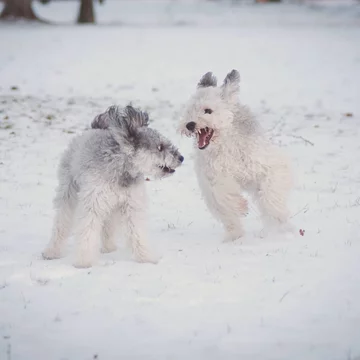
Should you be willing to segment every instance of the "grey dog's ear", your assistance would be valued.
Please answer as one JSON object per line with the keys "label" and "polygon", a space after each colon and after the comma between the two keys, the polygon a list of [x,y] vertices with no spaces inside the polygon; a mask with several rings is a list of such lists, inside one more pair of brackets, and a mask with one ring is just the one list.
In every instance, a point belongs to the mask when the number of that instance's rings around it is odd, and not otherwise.
{"label": "grey dog's ear", "polygon": [[222,90],[222,94],[224,99],[232,101],[236,100],[236,97],[239,91],[240,77],[240,75],[238,71],[234,69],[226,75],[222,87],[221,85]]}
{"label": "grey dog's ear", "polygon": [[130,105],[128,105],[124,110],[124,119],[125,117],[127,121],[129,125],[129,126],[136,127],[134,128],[148,126],[149,122],[149,117],[147,113],[140,110],[141,109],[136,109]]}
{"label": "grey dog's ear", "polygon": [[114,106],[109,107],[105,112],[100,114],[95,117],[91,124],[91,128],[96,129],[107,129],[111,126],[117,125],[116,124],[115,120],[119,115],[119,109],[117,106],[113,105]]}
{"label": "grey dog's ear", "polygon": [[100,114],[95,117],[91,124],[91,128],[94,129],[106,129],[109,127],[110,123],[110,117],[109,112],[110,108],[105,112]]}
{"label": "grey dog's ear", "polygon": [[213,72],[206,72],[208,73],[204,74],[197,85],[198,88],[205,87],[216,87],[217,85],[217,78],[211,73]]}
{"label": "grey dog's ear", "polygon": [[149,117],[147,113],[128,105],[123,109],[117,106],[112,106],[107,109],[106,112],[100,114],[96,116],[90,126],[94,129],[107,129],[111,127],[120,129],[125,130],[132,130],[139,127],[148,126],[149,121]]}

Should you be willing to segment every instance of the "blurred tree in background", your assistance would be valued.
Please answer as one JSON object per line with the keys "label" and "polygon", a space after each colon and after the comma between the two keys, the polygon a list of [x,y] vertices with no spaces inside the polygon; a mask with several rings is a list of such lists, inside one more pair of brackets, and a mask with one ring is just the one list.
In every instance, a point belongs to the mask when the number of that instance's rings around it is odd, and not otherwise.
{"label": "blurred tree in background", "polygon": [[[0,15],[0,19],[13,20],[20,19],[24,19],[37,21],[41,21],[37,16],[33,10],[32,5],[33,0],[4,0],[5,4],[2,12]],[[43,3],[47,3],[51,0],[39,0]]]}
{"label": "blurred tree in background", "polygon": [[281,0],[255,0],[255,2],[260,3],[264,3],[271,2],[269,3],[274,2],[281,2]]}
{"label": "blurred tree in background", "polygon": [[[94,8],[93,0],[79,0],[82,2],[80,4],[80,8],[77,22],[80,23],[95,23],[95,19]],[[101,4],[105,1],[103,0],[99,0],[99,3]]]}
{"label": "blurred tree in background", "polygon": [[[33,0],[4,0],[5,4],[3,10],[0,15],[0,20],[16,20],[23,19],[35,21],[44,21],[39,18],[34,11],[32,6],[33,4]],[[77,20],[77,23],[95,23],[94,0],[80,0],[80,7]],[[38,0],[42,3],[45,4],[52,0]],[[98,0],[101,4],[105,0]]]}

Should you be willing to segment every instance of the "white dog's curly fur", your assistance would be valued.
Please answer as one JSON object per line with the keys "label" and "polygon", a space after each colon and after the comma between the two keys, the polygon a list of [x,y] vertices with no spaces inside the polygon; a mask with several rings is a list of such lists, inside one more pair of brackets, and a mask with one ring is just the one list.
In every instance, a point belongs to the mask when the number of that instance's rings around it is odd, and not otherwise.
{"label": "white dog's curly fur", "polygon": [[50,243],[43,253],[44,259],[53,259],[61,257],[65,244],[75,218],[77,245],[77,255],[74,265],[78,267],[90,267],[95,263],[100,247],[100,237],[102,241],[102,252],[110,252],[116,250],[115,227],[119,220],[123,221],[128,242],[138,262],[157,262],[149,253],[145,240],[146,200],[145,181],[144,174],[160,178],[171,175],[184,159],[172,143],[158,132],[148,126],[148,115],[129,105],[123,109],[113,106],[95,118],[91,129],[73,139],[68,148],[62,156],[58,172],[59,183],[54,201],[56,212]]}
{"label": "white dog's curly fur", "polygon": [[245,235],[241,220],[248,213],[248,204],[241,192],[249,192],[257,203],[267,230],[275,224],[289,225],[284,228],[291,228],[288,222],[289,214],[287,202],[292,185],[292,177],[289,161],[285,155],[265,137],[263,132],[258,123],[247,107],[241,105],[238,98],[240,78],[238,71],[232,70],[226,77],[221,87],[217,87],[217,80],[211,72],[205,74],[198,84],[196,93],[192,96],[187,105],[179,129],[182,134],[195,137],[195,168],[200,188],[206,203],[212,215],[223,223],[226,232],[224,241],[229,241],[237,239]]}

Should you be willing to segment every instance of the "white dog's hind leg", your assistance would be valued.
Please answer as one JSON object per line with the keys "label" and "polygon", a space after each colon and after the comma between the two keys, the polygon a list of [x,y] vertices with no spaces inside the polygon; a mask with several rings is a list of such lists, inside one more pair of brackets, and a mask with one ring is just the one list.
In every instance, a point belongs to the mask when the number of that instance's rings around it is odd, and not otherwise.
{"label": "white dog's hind leg", "polygon": [[120,218],[120,214],[117,210],[113,211],[105,222],[102,229],[102,245],[101,252],[104,253],[109,253],[115,251],[116,251],[117,248],[115,235],[117,222]]}
{"label": "white dog's hind leg", "polygon": [[290,184],[285,179],[275,175],[266,179],[260,184],[259,189],[255,194],[255,201],[257,202],[262,218],[265,229],[261,232],[264,236],[269,230],[276,228],[285,231],[293,231],[292,227],[289,223],[289,211],[287,206],[287,202],[290,188]]}
{"label": "white dog's hind leg", "polygon": [[144,183],[132,188],[127,202],[124,206],[125,217],[124,219],[126,236],[128,244],[130,245],[136,261],[144,263],[145,262],[157,263],[157,261],[150,253],[146,244],[145,239],[146,215],[146,196]]}
{"label": "white dog's hind leg", "polygon": [[53,226],[51,239],[48,245],[42,254],[43,258],[48,260],[61,258],[63,254],[63,249],[70,234],[71,230],[73,217],[76,205],[75,193],[70,188],[63,191],[59,190],[54,200],[54,206],[56,210]]}
{"label": "white dog's hind leg", "polygon": [[97,190],[79,193],[78,216],[78,220],[76,233],[77,249],[76,260],[75,258],[74,267],[83,268],[91,267],[96,261],[99,253],[101,233],[105,221],[115,206],[117,199],[116,195],[106,187],[99,185]]}
{"label": "white dog's hind leg", "polygon": [[226,242],[235,240],[244,236],[245,231],[244,230],[241,222],[241,218],[246,216],[248,212],[248,207],[247,200],[240,194],[238,185],[234,183],[225,185],[224,184],[211,186],[208,184],[203,183],[201,186],[205,201],[210,211],[217,219],[221,221],[225,229],[225,234],[224,241]]}

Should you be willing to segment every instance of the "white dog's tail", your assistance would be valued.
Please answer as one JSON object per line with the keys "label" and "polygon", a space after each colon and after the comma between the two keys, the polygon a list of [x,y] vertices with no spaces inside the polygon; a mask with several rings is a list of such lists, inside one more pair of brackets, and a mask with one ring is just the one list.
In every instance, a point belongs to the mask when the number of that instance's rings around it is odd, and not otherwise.
{"label": "white dog's tail", "polygon": [[114,105],[110,107],[104,112],[100,114],[95,117],[91,124],[91,128],[95,129],[99,129],[118,128],[123,130],[127,130],[130,128],[136,128],[146,126],[148,126],[149,122],[149,117],[147,113],[143,112],[139,109],[135,109],[133,106],[129,105],[123,108]]}

